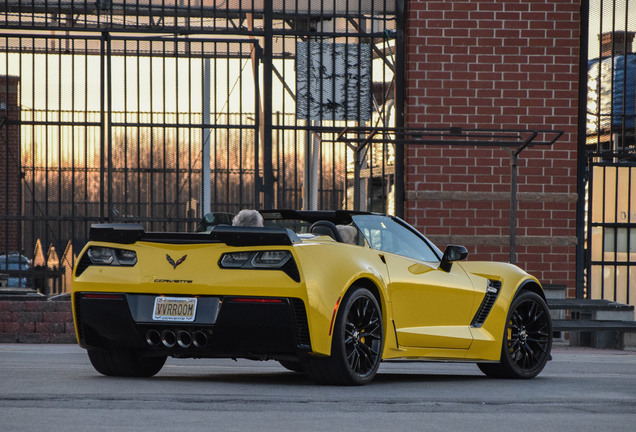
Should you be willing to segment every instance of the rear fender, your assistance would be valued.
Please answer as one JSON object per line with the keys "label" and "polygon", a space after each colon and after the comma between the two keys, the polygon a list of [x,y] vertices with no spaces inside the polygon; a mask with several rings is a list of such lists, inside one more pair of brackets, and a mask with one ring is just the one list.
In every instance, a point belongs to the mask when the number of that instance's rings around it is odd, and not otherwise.
{"label": "rear fender", "polygon": [[386,287],[387,274],[386,267],[377,254],[368,249],[357,246],[333,245],[336,247],[327,247],[327,245],[305,245],[295,248],[307,292],[308,303],[307,308],[313,353],[320,355],[331,355],[332,328],[343,299],[352,287],[358,284],[362,285],[376,294],[384,314],[385,332],[388,327],[386,312],[387,308]]}

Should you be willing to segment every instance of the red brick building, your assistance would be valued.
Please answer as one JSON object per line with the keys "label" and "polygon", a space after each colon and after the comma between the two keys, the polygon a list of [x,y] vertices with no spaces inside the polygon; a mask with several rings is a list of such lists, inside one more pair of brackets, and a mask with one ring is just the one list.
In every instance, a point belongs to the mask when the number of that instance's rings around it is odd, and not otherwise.
{"label": "red brick building", "polygon": [[[569,296],[574,296],[576,261],[577,150],[580,24],[579,2],[572,0],[486,0],[452,1],[409,0],[406,5],[406,128],[443,127],[563,130],[565,134],[551,147],[530,148],[522,152],[519,160],[516,247],[517,263],[540,279],[545,284],[566,285]],[[475,147],[409,146],[406,150],[406,218],[440,246],[451,243],[467,245],[473,259],[509,261],[511,168],[509,151],[499,148]]]}

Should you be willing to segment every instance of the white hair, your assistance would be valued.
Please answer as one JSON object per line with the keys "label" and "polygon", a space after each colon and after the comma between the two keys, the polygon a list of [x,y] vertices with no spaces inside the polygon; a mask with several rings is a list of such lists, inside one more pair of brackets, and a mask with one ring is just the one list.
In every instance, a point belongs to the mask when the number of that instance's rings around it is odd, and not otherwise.
{"label": "white hair", "polygon": [[232,223],[233,226],[241,226],[262,227],[264,226],[263,221],[263,217],[257,210],[243,209],[233,218]]}
{"label": "white hair", "polygon": [[356,244],[355,243],[355,237],[357,233],[357,232],[356,228],[350,225],[338,225],[336,226],[344,243]]}

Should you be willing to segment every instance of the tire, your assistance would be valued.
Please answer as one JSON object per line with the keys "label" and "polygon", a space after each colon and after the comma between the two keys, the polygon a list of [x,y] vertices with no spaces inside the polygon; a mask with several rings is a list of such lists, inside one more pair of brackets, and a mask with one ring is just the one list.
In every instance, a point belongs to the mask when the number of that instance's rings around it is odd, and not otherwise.
{"label": "tire", "polygon": [[166,360],[167,356],[158,356],[152,357],[139,355],[129,351],[104,351],[88,349],[88,356],[95,370],[102,374],[107,376],[130,377],[151,377],[158,373],[162,368]]}
{"label": "tire", "polygon": [[286,360],[279,360],[279,362],[282,366],[290,371],[296,372],[299,373],[303,373],[304,371],[303,365],[300,361]]}
{"label": "tire", "polygon": [[305,369],[311,379],[320,384],[341,385],[363,385],[368,383],[375,377],[381,361],[384,338],[381,309],[375,297],[369,290],[359,287],[353,287],[346,296],[338,312],[333,331],[331,356],[324,358],[307,358],[305,365]]}
{"label": "tire", "polygon": [[514,299],[509,310],[506,325],[503,333],[501,359],[499,363],[478,363],[480,370],[489,377],[502,378],[527,379],[533,378],[541,372],[550,358],[552,343],[552,324],[548,307],[542,297],[535,293],[527,291],[520,294]]}

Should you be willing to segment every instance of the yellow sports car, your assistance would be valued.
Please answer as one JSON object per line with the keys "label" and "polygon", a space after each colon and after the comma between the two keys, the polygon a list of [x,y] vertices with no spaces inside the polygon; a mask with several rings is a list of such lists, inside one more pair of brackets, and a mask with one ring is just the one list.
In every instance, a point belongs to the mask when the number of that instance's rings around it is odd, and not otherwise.
{"label": "yellow sports car", "polygon": [[515,266],[503,263],[465,261],[468,253],[464,247],[451,245],[443,253],[425,237],[398,217],[364,212],[271,210],[261,212],[265,227],[251,227],[214,224],[215,217],[205,218],[211,224],[191,233],[146,233],[141,225],[123,224],[93,225],[89,242],[82,250],[73,273],[73,308],[77,337],[98,373],[114,376],[151,376],[160,371],[168,356],[179,358],[242,358],[279,361],[285,368],[304,373],[317,383],[359,385],[372,381],[382,360],[406,359],[475,362],[488,377],[531,378],[540,373],[549,359],[552,343],[551,320],[540,281]]}

